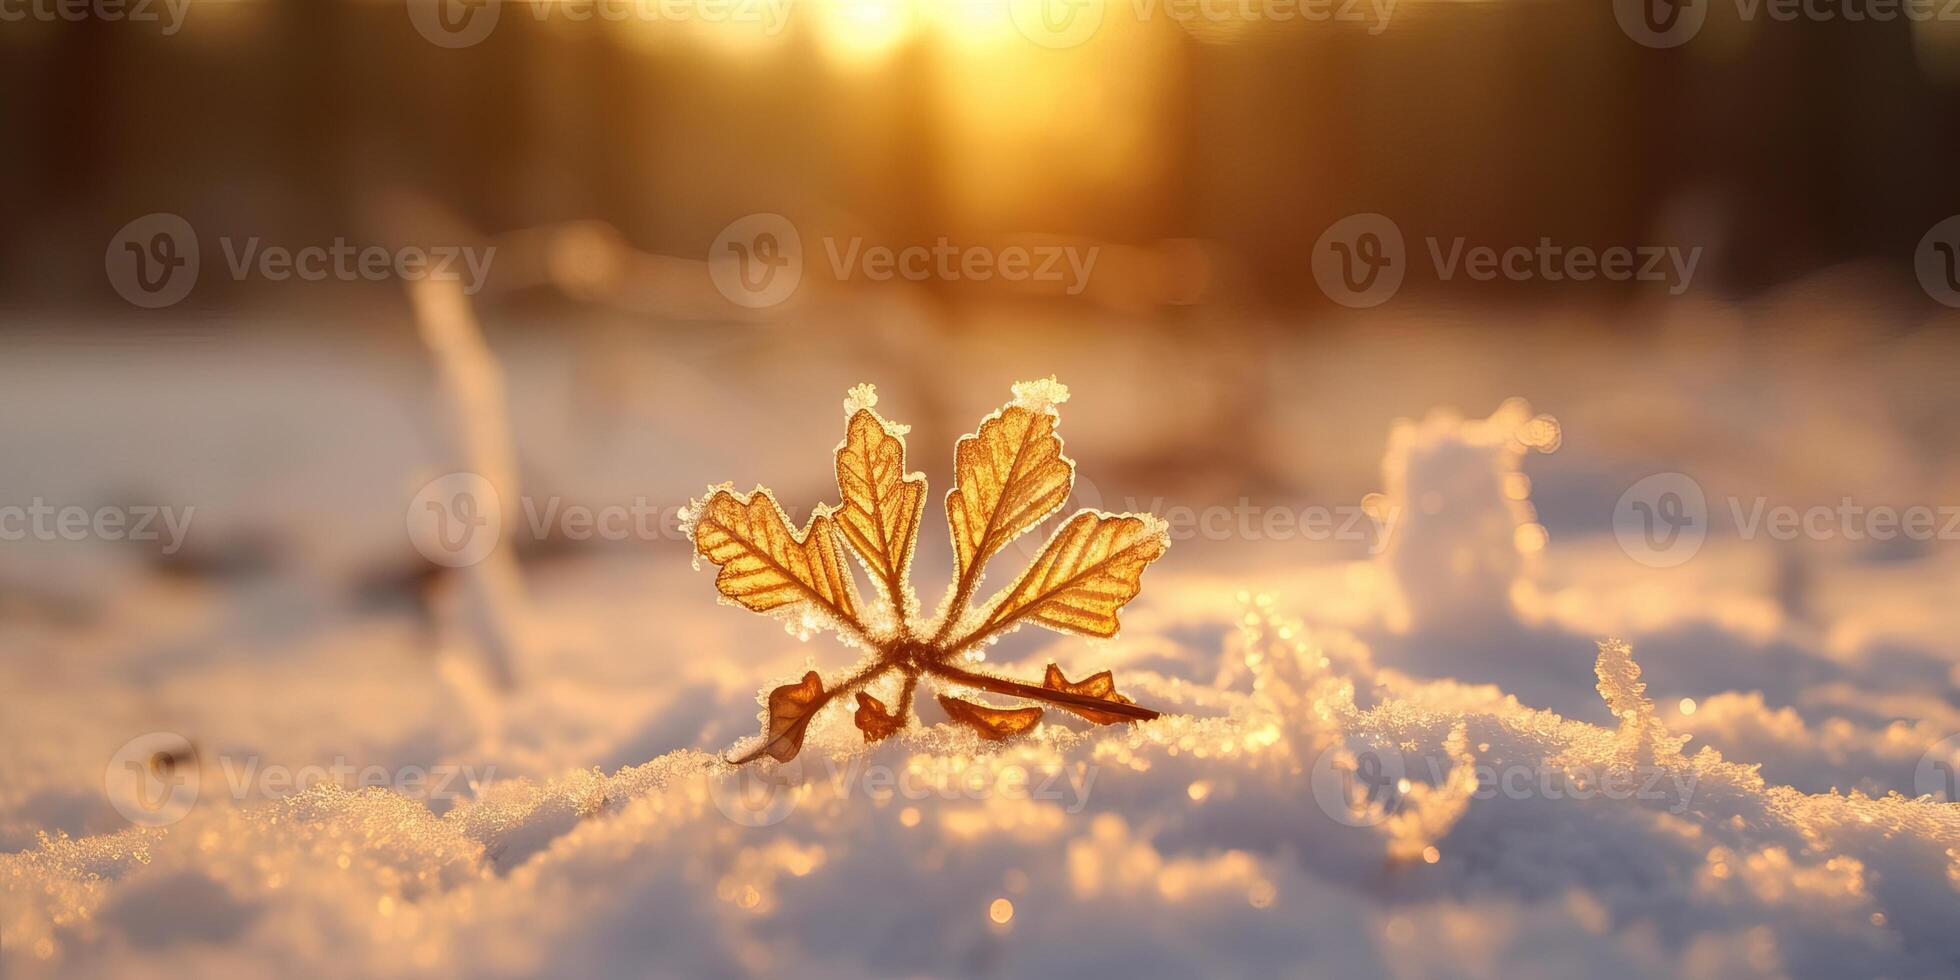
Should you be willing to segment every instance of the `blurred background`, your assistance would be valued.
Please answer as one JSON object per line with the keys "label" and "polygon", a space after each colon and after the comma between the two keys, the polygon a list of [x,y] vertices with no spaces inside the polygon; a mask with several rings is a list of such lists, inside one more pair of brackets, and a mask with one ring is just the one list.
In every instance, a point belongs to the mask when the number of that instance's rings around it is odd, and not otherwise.
{"label": "blurred background", "polygon": [[[843,392],[870,380],[940,494],[953,442],[1022,379],[1058,375],[1074,392],[1063,431],[1089,480],[1077,498],[1113,508],[1353,506],[1391,481],[1382,461],[1395,422],[1447,408],[1481,419],[1515,396],[1562,422],[1563,448],[1524,462],[1545,589],[1623,589],[1621,624],[1692,615],[1827,638],[1847,658],[1901,634],[1920,644],[1899,683],[1928,684],[1952,703],[1954,642],[1926,613],[1951,569],[1943,541],[1737,540],[1724,500],[1937,506],[1960,501],[1960,337],[1950,216],[1960,211],[1960,24],[1946,18],[1822,22],[1704,0],[1690,36],[1643,34],[1640,8],[1601,0],[1312,4],[850,0],[717,4],[191,0],[110,16],[103,5],[7,7],[0,42],[0,500],[98,508],[149,504],[196,509],[180,544],[19,539],[0,549],[0,658],[22,686],[101,704],[104,675],[129,683],[114,726],[74,736],[105,757],[122,735],[197,715],[309,648],[334,672],[345,639],[377,630],[400,648],[377,677],[446,644],[499,646],[508,623],[443,628],[446,589],[480,614],[516,579],[567,623],[551,642],[585,651],[570,662],[507,652],[502,670],[584,687],[578,712],[604,732],[537,745],[517,772],[632,762],[745,734],[749,718],[650,722],[672,679],[609,674],[622,659],[717,652],[731,687],[755,686],[753,662],[781,660],[770,625],[677,626],[714,611],[673,518],[709,482],[767,483],[803,507],[828,498]],[[490,473],[504,495],[506,555],[490,582],[428,561],[404,525],[429,481],[458,470]],[[1711,500],[1712,547],[1682,569],[1655,570],[1613,543],[1614,506],[1629,485],[1659,471],[1690,473]],[[1443,266],[1459,239],[1465,248],[1658,249],[1696,256],[1691,278],[1475,277]],[[1377,542],[1227,534],[1182,541],[1165,567],[1309,581],[1316,563],[1367,560]],[[1330,229],[1351,215],[1379,215],[1402,239],[1400,286],[1368,306],[1329,286]],[[869,250],[941,247],[958,254],[1094,256],[1081,276],[870,275]],[[103,807],[17,788],[7,836],[114,824]],[[384,270],[406,248],[489,255],[458,292],[429,291]],[[656,531],[609,540],[536,518],[545,506],[636,506],[659,513]],[[284,275],[252,257],[334,247],[383,251],[383,274]],[[725,278],[780,266],[786,227],[800,244],[792,289],[758,298]],[[70,764],[44,716],[14,747],[53,774]],[[1574,684],[1524,692],[1597,715],[1583,648]],[[936,584],[947,546],[929,515],[920,580]],[[1794,656],[1770,646],[1723,681],[1740,685]],[[153,262],[190,273],[161,295],[140,282]],[[238,673],[164,693],[156,686],[200,668]],[[396,733],[372,738],[411,755],[428,747]],[[1858,599],[1829,590],[1849,566]]]}
{"label": "blurred background", "polygon": [[[1572,414],[1571,396],[1667,405],[1642,419],[1649,450],[1667,427],[1765,406],[1744,391],[1773,372],[1820,370],[1833,382],[1792,381],[1796,415],[1864,413],[1949,449],[1950,314],[1914,277],[1915,247],[1960,201],[1950,174],[1960,110],[1960,25],[1943,18],[1859,23],[1778,20],[1762,9],[1710,3],[1686,44],[1650,47],[1602,2],[1263,4],[1091,0],[1038,8],[1020,0],[810,0],[720,3],[160,0],[125,17],[22,15],[0,29],[0,121],[0,326],[10,347],[8,454],[61,494],[265,492],[334,485],[346,507],[383,494],[326,460],[332,447],[413,462],[428,368],[399,277],[276,278],[228,264],[246,245],[497,248],[471,302],[509,371],[521,467],[568,490],[617,494],[587,480],[677,478],[666,497],[699,483],[649,421],[727,393],[785,435],[811,397],[865,379],[885,382],[937,445],[1015,377],[1054,373],[1098,391],[1120,461],[1189,480],[1353,498],[1369,489],[1388,420],[1451,404],[1481,415],[1514,393]],[[1427,253],[1460,237],[1472,245],[1699,249],[1691,284],[1444,277]],[[840,276],[828,252],[864,244],[1096,248],[1094,271],[1082,284]],[[1317,239],[1343,216],[1385,214],[1406,238],[1410,269],[1393,301],[1360,312],[1331,301],[1309,272]],[[779,214],[800,230],[806,261],[795,293],[760,310],[728,301],[705,271],[718,234],[751,213]],[[179,215],[196,234],[203,267],[181,299],[147,310],[121,299],[103,265],[125,227],[153,213]],[[1883,484],[1950,479],[1950,452],[1887,461]],[[1138,409],[1175,403],[1168,431],[1122,437]],[[256,540],[298,534],[279,512],[238,533]],[[1867,364],[1899,369],[1868,391],[1855,378]],[[1068,33],[1029,26],[1057,10],[1074,16]],[[1777,451],[1755,439],[1715,453]]]}
{"label": "blurred background", "polygon": [[[1163,264],[1097,287],[1102,304],[1140,311],[1199,302],[1288,311],[1311,323],[1329,312],[1299,265],[1321,231],[1347,213],[1380,211],[1413,231],[1501,243],[1689,241],[1711,250],[1699,286],[1719,296],[1747,296],[1845,262],[1868,260],[1897,274],[1931,222],[1960,208],[1950,176],[1960,75],[1960,28],[1949,18],[1858,23],[1775,20],[1763,9],[1704,3],[1705,21],[1687,44],[1658,50],[1629,38],[1609,2],[1255,3],[1235,0],[1078,0],[1089,34],[1028,38],[1024,0],[748,0],[681,4],[644,0],[414,0],[436,22],[475,23],[460,48],[431,42],[398,2],[154,0],[156,22],[18,18],[4,30],[4,239],[4,298],[11,309],[117,310],[94,259],[118,226],[149,211],[178,212],[202,233],[296,242],[466,230],[489,237],[571,221],[602,221],[625,247],[697,259],[725,225],[748,212],[777,211],[829,234],[862,233],[902,242],[1043,234],[1140,249]],[[184,314],[283,305],[249,283],[207,282],[182,306]],[[1480,302],[1624,304],[1626,290],[1477,289]],[[375,227],[393,194],[411,194],[455,223]],[[309,305],[361,304],[323,289]]]}
{"label": "blurred background", "polygon": [[[774,974],[784,962],[838,975],[1093,972],[1391,973],[1382,964],[1482,947],[1553,974],[1702,975],[1951,975],[1952,807],[1842,799],[1834,791],[1931,793],[1928,774],[1960,772],[1960,550],[1960,7],[1882,18],[1734,0],[0,0],[0,835],[0,963],[25,975],[168,975],[248,966],[267,974],[613,973]],[[1056,376],[1073,395],[1060,410],[1081,504],[1170,516],[1175,540],[1109,645],[1018,632],[987,652],[993,662],[1119,672],[1125,690],[1225,744],[1214,764],[1173,724],[1094,742],[1059,724],[1007,751],[1107,766],[1095,813],[959,802],[891,815],[853,799],[769,829],[716,818],[694,777],[756,727],[756,691],[853,655],[719,605],[679,526],[683,506],[714,482],[772,486],[797,519],[831,499],[846,391],[869,381],[931,486],[914,578],[930,610],[952,564],[940,507],[955,441],[1023,381]],[[1703,811],[1483,805],[1405,868],[1318,814],[1247,673],[1267,621],[1304,663],[1321,643],[1366,703],[1395,691],[1431,743],[1565,759],[1540,708],[1609,727],[1593,640],[1625,636],[1645,669],[1647,715],[1745,765]],[[236,777],[237,760],[260,766],[493,767],[496,789],[441,796],[307,794],[284,808]],[[196,768],[206,795],[174,835],[117,796],[118,763],[147,778]],[[1926,533],[1878,537],[1844,507],[1927,510]],[[1786,536],[1755,522],[1773,508],[1827,516]],[[1031,534],[996,561],[995,585],[1039,546]],[[847,926],[838,895],[888,903]],[[862,748],[844,720],[811,743]],[[1866,824],[1871,845],[1824,844]]]}

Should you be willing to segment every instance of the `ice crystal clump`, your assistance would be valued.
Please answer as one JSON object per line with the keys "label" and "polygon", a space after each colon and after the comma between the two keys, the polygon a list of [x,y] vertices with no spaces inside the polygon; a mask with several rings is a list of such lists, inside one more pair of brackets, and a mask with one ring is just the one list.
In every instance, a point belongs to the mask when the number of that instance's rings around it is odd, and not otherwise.
{"label": "ice crystal clump", "polygon": [[1402,607],[1394,614],[1399,623],[1415,629],[1464,629],[1506,617],[1514,587],[1527,577],[1547,538],[1528,499],[1529,484],[1519,466],[1527,452],[1553,452],[1561,444],[1558,423],[1548,415],[1534,415],[1527,402],[1512,398],[1483,420],[1466,421],[1452,412],[1435,411],[1420,422],[1399,421],[1392,431],[1383,465],[1384,493],[1368,502],[1376,517],[1392,528],[1384,558],[1398,584]]}
{"label": "ice crystal clump", "polygon": [[1070,396],[1069,388],[1051,376],[1045,379],[1017,382],[1012,385],[1013,404],[1031,411],[1052,414],[1056,406],[1067,402]]}

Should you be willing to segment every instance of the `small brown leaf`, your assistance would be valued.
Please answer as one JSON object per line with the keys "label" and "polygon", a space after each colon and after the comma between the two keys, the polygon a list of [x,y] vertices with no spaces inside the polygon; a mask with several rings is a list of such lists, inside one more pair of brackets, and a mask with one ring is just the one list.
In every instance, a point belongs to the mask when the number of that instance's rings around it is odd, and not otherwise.
{"label": "small brown leaf", "polygon": [[[1052,663],[1047,666],[1042,687],[1052,690],[1087,696],[1123,704],[1135,704],[1132,700],[1115,691],[1112,672],[1107,670],[1091,675],[1079,682],[1069,682],[1056,664]],[[1095,724],[1106,725],[1133,720],[1112,712],[1063,704],[1062,707]]]}
{"label": "small brown leaf", "polygon": [[765,753],[781,762],[790,761],[800,752],[808,725],[826,699],[820,676],[814,671],[808,671],[800,682],[779,687],[772,691],[768,699],[769,718],[764,744],[741,760],[747,761]]}
{"label": "small brown leaf", "polygon": [[854,716],[855,723],[862,732],[867,743],[880,741],[896,732],[902,726],[902,719],[889,711],[881,700],[860,690],[857,694],[858,707]]}
{"label": "small brown leaf", "polygon": [[971,728],[984,739],[997,741],[1028,732],[1040,719],[1043,713],[1041,708],[998,709],[942,695],[936,697],[951,719]]}

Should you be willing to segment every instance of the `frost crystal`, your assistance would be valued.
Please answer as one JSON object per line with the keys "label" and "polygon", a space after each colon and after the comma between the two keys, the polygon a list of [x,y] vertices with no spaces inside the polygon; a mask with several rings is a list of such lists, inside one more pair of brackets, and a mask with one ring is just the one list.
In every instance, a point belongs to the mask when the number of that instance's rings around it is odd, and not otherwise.
{"label": "frost crystal", "polygon": [[858,411],[875,408],[878,401],[875,386],[871,383],[861,383],[849,389],[843,404],[844,410],[847,417],[856,414]]}
{"label": "frost crystal", "polygon": [[1640,680],[1641,670],[1632,657],[1631,647],[1624,641],[1614,638],[1599,640],[1596,668],[1598,690],[1612,712],[1624,723],[1637,721],[1653,715],[1653,703],[1645,696],[1646,684]]}
{"label": "frost crystal", "polygon": [[1017,382],[1012,385],[1013,404],[1030,411],[1053,414],[1055,407],[1066,402],[1069,397],[1069,389],[1052,375],[1045,379]]}

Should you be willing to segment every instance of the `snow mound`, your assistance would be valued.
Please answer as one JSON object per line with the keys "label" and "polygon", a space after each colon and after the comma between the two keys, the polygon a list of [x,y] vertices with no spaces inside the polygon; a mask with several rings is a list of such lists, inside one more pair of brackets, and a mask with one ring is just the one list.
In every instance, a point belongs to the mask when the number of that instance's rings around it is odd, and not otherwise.
{"label": "snow mound", "polygon": [[227,963],[257,973],[396,975],[593,971],[606,975],[764,974],[790,968],[859,974],[1192,975],[1260,963],[1288,972],[1541,974],[1563,963],[1590,973],[1950,976],[1960,957],[1949,923],[1960,908],[1960,807],[1901,797],[1799,793],[1705,748],[1689,756],[1653,712],[1626,644],[1600,643],[1598,685],[1621,723],[1616,730],[1572,721],[1481,688],[1411,679],[1374,667],[1350,636],[1318,633],[1254,597],[1224,642],[1249,683],[1210,686],[1133,672],[1125,684],[1175,714],[1135,727],[1081,729],[1048,723],[1027,739],[989,747],[943,727],[908,733],[866,752],[841,717],[827,717],[796,764],[736,771],[703,752],[674,752],[639,767],[502,783],[441,816],[391,790],[317,787],[270,805],[199,808],[177,826],[79,839],[53,838],[0,860],[9,975],[176,972]]}
{"label": "snow mound", "polygon": [[[726,746],[722,719],[747,720],[754,688],[722,683],[694,651],[634,674],[617,641],[574,670],[663,703],[640,736],[662,744],[615,760],[654,759],[610,772],[562,767],[622,744],[590,693],[542,682],[444,740],[398,736],[411,757],[551,759],[441,812],[391,789],[317,786],[268,803],[201,802],[169,827],[41,839],[0,858],[0,963],[7,977],[232,975],[373,976],[1414,976],[1949,977],[1960,970],[1960,806],[1874,789],[1912,785],[1911,764],[1960,713],[1873,658],[1833,660],[1798,634],[1766,653],[1685,605],[1625,643],[1534,609],[1590,610],[1598,591],[1542,587],[1531,558],[1547,545],[1517,463],[1560,442],[1557,424],[1512,402],[1484,421],[1439,417],[1401,429],[1389,455],[1381,513],[1409,515],[1379,560],[1306,570],[1312,584],[1278,600],[1197,572],[1152,581],[1120,640],[1094,648],[1126,694],[1166,713],[1153,723],[1098,728],[1056,712],[1029,736],[994,745],[946,724],[910,730],[867,749],[845,710],[820,716],[794,762],[732,769],[706,749]],[[990,651],[1008,672],[1031,677],[1052,651],[1075,676],[1082,643],[1031,649],[1020,634]],[[4,796],[7,819],[72,798],[26,784],[70,770],[47,760]],[[596,621],[584,593],[616,575],[538,601],[560,630]],[[707,649],[739,649],[730,637],[719,618],[687,635]],[[1769,692],[1709,689],[1727,670]],[[1530,704],[1524,686],[1558,694],[1564,714]],[[1696,711],[1654,694],[1687,688],[1701,699]],[[23,705],[40,726],[76,712]],[[361,704],[364,721],[413,713]]]}

